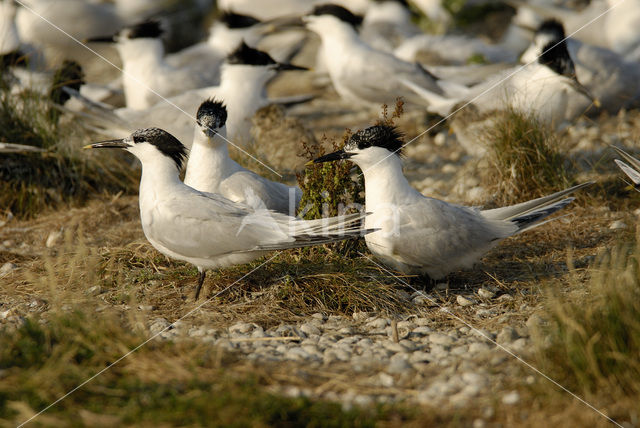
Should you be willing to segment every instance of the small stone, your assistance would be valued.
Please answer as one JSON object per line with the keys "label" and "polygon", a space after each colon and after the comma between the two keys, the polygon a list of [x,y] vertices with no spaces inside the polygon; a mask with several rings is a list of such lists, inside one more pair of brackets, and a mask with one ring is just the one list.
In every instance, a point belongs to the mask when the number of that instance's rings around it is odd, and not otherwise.
{"label": "small stone", "polygon": [[51,248],[55,246],[58,242],[62,236],[62,234],[63,230],[61,229],[59,230],[50,232],[50,233],[47,238],[45,245],[47,248]]}
{"label": "small stone", "polygon": [[448,335],[447,335],[440,333],[433,333],[429,335],[429,340],[431,343],[446,346],[448,346],[454,343],[454,338]]}
{"label": "small stone", "polygon": [[376,318],[366,323],[367,328],[374,329],[378,329],[385,328],[388,324],[389,326],[389,321],[388,319],[380,318]]}
{"label": "small stone", "polygon": [[400,358],[395,358],[397,359],[392,359],[387,368],[387,372],[393,374],[399,374],[411,369],[411,366],[406,359]]}
{"label": "small stone", "polygon": [[305,323],[300,326],[300,330],[306,334],[310,336],[311,335],[320,335],[321,333],[320,329],[314,325],[310,323]]}
{"label": "small stone", "polygon": [[85,294],[91,296],[96,296],[103,293],[104,291],[101,286],[97,285],[91,287],[85,291]]}
{"label": "small stone", "polygon": [[439,283],[435,285],[434,289],[437,291],[445,291],[449,289],[449,284],[447,283]]}
{"label": "small stone", "polygon": [[229,327],[229,333],[233,335],[239,334],[243,334],[251,332],[254,328],[255,324],[247,323],[243,322],[239,322]]}
{"label": "small stone", "polygon": [[507,344],[512,342],[519,338],[517,331],[513,327],[509,326],[505,326],[496,337],[496,341],[501,344]]}
{"label": "small stone", "polygon": [[469,354],[475,354],[483,352],[485,352],[491,349],[490,346],[485,343],[481,342],[475,342],[471,344],[470,343],[468,350]]}
{"label": "small stone", "polygon": [[151,305],[139,305],[138,308],[143,311],[151,311],[155,308]]}
{"label": "small stone", "polygon": [[419,326],[412,330],[412,334],[421,335],[426,335],[430,334],[433,330],[429,327],[425,326]]}
{"label": "small stone", "polygon": [[7,275],[18,268],[17,267],[14,263],[8,262],[3,264],[0,268],[0,277],[3,277]]}
{"label": "small stone", "polygon": [[614,230],[618,230],[625,229],[628,227],[627,224],[620,220],[619,220],[612,222],[609,227],[609,229]]}
{"label": "small stone", "polygon": [[478,295],[483,298],[490,299],[494,297],[495,296],[495,292],[492,291],[485,288],[480,288],[478,291]]}
{"label": "small stone", "polygon": [[407,348],[400,344],[392,341],[384,341],[382,344],[383,347],[388,350],[395,353],[404,352],[408,352]]}
{"label": "small stone", "polygon": [[154,335],[156,335],[166,330],[169,330],[173,328],[169,322],[164,318],[157,318],[152,321],[152,322],[149,328],[150,332]]}
{"label": "small stone", "polygon": [[513,296],[512,296],[509,294],[502,294],[496,299],[499,301],[509,301],[513,300]]}
{"label": "small stone", "polygon": [[360,311],[361,312],[354,312],[352,316],[353,320],[357,322],[361,322],[366,321],[369,317],[369,313]]}
{"label": "small stone", "polygon": [[388,374],[381,371],[378,375],[379,381],[382,386],[385,387],[389,388],[394,386],[395,382],[394,378]]}
{"label": "small stone", "polygon": [[461,306],[469,306],[475,304],[475,301],[472,299],[465,297],[461,295],[458,295],[456,299],[457,303]]}
{"label": "small stone", "polygon": [[492,309],[489,309],[481,308],[477,310],[476,311],[475,316],[482,318],[488,318],[493,316],[496,315],[496,311]]}
{"label": "small stone", "polygon": [[516,391],[511,391],[503,396],[502,398],[502,402],[507,405],[513,405],[518,403],[520,399],[519,393]]}
{"label": "small stone", "polygon": [[323,321],[323,322],[327,320],[327,316],[325,314],[321,313],[315,313],[311,315],[312,318],[316,320]]}

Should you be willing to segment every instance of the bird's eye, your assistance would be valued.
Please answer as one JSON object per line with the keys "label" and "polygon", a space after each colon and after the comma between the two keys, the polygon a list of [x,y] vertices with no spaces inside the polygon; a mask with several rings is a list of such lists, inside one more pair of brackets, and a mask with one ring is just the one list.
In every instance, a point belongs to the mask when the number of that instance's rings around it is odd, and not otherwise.
{"label": "bird's eye", "polygon": [[200,126],[202,126],[202,123],[199,121],[197,121],[197,125]]}

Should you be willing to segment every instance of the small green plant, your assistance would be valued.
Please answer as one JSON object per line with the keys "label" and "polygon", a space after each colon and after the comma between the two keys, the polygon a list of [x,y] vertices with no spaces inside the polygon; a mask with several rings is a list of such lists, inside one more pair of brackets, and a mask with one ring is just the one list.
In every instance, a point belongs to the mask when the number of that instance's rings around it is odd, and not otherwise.
{"label": "small green plant", "polygon": [[489,166],[484,177],[484,186],[490,193],[496,195],[496,203],[511,203],[542,196],[548,193],[562,189],[572,183],[572,175],[566,166],[567,161],[564,155],[560,152],[558,139],[549,127],[539,121],[537,117],[510,109],[496,117],[494,125],[487,129],[484,138],[488,148],[488,158]]}

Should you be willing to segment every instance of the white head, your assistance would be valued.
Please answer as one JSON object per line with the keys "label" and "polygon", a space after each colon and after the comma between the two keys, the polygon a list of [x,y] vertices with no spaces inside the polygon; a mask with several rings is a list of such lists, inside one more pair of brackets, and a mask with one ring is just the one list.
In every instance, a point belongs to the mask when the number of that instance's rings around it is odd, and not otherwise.
{"label": "white head", "polygon": [[109,140],[92,144],[83,148],[118,148],[123,149],[135,155],[141,162],[144,168],[148,166],[167,166],[175,168],[176,175],[182,168],[187,152],[183,144],[173,136],[164,130],[157,128],[148,128],[138,130],[129,136],[123,139]]}
{"label": "white head", "polygon": [[357,132],[351,136],[342,149],[314,160],[313,163],[318,163],[342,159],[349,159],[354,162],[364,171],[386,160],[399,160],[404,145],[402,133],[395,127],[390,125],[381,124],[373,126]]}

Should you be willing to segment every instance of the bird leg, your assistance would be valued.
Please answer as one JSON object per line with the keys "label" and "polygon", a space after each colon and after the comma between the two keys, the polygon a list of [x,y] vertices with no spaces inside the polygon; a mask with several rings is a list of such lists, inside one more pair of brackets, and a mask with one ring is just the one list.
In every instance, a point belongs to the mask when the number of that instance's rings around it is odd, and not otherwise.
{"label": "bird leg", "polygon": [[206,273],[207,272],[203,269],[199,269],[198,280],[195,296],[195,300],[197,301],[199,297],[200,292],[205,279]]}

